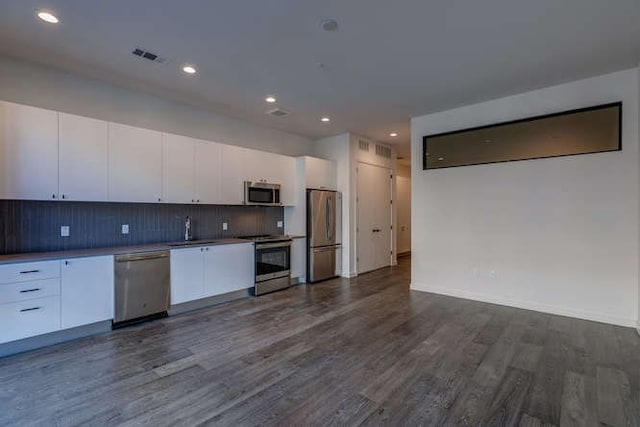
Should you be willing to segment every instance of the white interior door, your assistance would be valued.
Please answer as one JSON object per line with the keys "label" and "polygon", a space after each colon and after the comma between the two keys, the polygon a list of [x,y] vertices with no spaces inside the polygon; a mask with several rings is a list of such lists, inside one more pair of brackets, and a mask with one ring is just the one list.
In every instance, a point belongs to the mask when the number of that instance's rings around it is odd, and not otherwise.
{"label": "white interior door", "polygon": [[357,270],[359,274],[391,265],[392,221],[391,188],[392,182],[390,169],[358,162],[357,185]]}

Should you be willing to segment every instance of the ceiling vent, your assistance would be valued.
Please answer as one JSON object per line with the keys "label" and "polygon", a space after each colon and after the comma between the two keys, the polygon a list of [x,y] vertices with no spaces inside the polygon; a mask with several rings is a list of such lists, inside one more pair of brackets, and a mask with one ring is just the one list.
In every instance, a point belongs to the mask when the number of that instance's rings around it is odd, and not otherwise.
{"label": "ceiling vent", "polygon": [[165,62],[165,58],[163,58],[154,53],[148,51],[140,48],[135,48],[132,52],[133,55],[156,63],[163,63]]}
{"label": "ceiling vent", "polygon": [[267,114],[277,117],[284,117],[289,115],[291,113],[287,111],[279,108],[276,108],[266,111],[266,115]]}
{"label": "ceiling vent", "polygon": [[377,156],[390,159],[391,157],[392,151],[389,147],[381,145],[376,145],[376,154]]}
{"label": "ceiling vent", "polygon": [[368,142],[363,140],[359,140],[359,150],[366,152],[370,151],[369,150],[369,144]]}

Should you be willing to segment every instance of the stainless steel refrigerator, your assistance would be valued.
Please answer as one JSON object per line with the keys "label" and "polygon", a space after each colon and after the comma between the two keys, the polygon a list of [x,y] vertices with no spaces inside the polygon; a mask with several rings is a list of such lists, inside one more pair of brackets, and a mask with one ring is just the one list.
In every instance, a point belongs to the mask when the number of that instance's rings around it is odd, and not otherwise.
{"label": "stainless steel refrigerator", "polygon": [[341,230],[341,194],[335,191],[317,190],[307,190],[307,282],[315,282],[328,279],[340,275],[342,263]]}

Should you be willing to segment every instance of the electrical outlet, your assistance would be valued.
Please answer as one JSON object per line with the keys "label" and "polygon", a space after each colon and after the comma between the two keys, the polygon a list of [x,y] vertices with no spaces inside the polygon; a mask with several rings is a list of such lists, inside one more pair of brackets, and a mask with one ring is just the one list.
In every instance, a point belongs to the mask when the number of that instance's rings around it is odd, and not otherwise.
{"label": "electrical outlet", "polygon": [[228,229],[228,224],[227,222],[223,222],[222,225],[222,227],[223,231],[229,230]]}
{"label": "electrical outlet", "polygon": [[70,235],[70,227],[68,226],[61,226],[60,230],[61,236],[62,237],[69,237]]}
{"label": "electrical outlet", "polygon": [[127,224],[122,224],[121,234],[129,234],[129,225]]}
{"label": "electrical outlet", "polygon": [[472,273],[473,278],[475,279],[479,279],[480,277],[479,271],[478,268],[473,268]]}
{"label": "electrical outlet", "polygon": [[277,221],[277,228],[283,228],[283,221]]}

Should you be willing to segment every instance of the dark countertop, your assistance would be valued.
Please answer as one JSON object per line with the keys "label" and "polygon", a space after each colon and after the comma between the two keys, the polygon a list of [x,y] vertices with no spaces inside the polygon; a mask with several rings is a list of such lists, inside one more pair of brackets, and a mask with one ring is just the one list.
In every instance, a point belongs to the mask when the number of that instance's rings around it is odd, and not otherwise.
{"label": "dark countertop", "polygon": [[161,243],[142,245],[84,249],[62,251],[42,252],[24,253],[4,255],[0,255],[0,265],[5,264],[54,260],[95,256],[114,255],[133,253],[160,251],[190,247],[210,246],[234,244],[247,243],[253,243],[249,240],[240,238],[223,238],[221,239],[214,239],[198,240],[192,241],[187,244],[183,242],[177,242]]}

